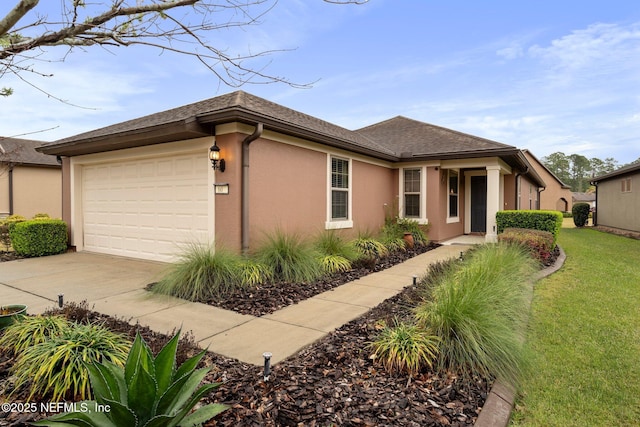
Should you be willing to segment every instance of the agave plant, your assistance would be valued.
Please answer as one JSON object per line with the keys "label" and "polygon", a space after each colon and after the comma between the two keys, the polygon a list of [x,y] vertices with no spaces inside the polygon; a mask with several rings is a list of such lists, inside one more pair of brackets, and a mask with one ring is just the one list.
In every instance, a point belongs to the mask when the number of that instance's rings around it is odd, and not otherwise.
{"label": "agave plant", "polygon": [[124,368],[108,362],[88,364],[90,380],[95,402],[86,402],[85,407],[94,408],[109,408],[109,411],[79,412],[72,412],[56,415],[33,424],[49,426],[100,426],[117,427],[121,426],[142,427],[153,427],[192,426],[201,424],[227,409],[226,405],[216,404],[209,404],[192,411],[203,396],[220,385],[219,383],[209,384],[198,387],[210,368],[195,369],[205,353],[204,350],[186,361],[177,369],[176,364],[176,354],[179,336],[179,331],[162,349],[155,358],[150,349],[138,333],[131,349]]}

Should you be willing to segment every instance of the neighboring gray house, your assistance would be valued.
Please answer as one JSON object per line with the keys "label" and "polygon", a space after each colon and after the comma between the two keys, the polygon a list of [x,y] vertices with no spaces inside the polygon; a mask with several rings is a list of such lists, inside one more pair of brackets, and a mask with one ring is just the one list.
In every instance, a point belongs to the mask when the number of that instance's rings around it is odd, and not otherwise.
{"label": "neighboring gray house", "polygon": [[596,195],[597,213],[594,219],[594,225],[600,225],[625,230],[640,232],[640,163],[634,163],[607,174],[595,178],[591,181],[596,187]]}

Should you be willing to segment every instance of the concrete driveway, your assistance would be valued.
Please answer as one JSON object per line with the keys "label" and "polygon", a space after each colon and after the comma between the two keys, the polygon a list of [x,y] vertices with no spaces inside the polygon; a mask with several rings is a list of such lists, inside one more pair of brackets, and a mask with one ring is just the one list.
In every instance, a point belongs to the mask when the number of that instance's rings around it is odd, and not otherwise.
{"label": "concrete driveway", "polygon": [[141,291],[148,284],[159,279],[168,264],[83,252],[24,259],[0,263],[0,305],[15,304],[27,304],[29,314],[38,314],[49,308],[57,306],[59,294],[63,294],[65,302],[71,301],[78,302],[85,300],[91,305],[101,305],[111,298]]}

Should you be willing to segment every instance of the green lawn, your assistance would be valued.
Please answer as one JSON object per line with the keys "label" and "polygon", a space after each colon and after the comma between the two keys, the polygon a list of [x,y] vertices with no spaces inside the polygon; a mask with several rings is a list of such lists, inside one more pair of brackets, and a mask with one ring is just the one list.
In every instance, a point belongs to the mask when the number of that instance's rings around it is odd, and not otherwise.
{"label": "green lawn", "polygon": [[587,229],[562,229],[559,242],[568,256],[563,269],[536,284],[527,344],[530,359],[520,392],[510,426],[640,426],[640,241]]}

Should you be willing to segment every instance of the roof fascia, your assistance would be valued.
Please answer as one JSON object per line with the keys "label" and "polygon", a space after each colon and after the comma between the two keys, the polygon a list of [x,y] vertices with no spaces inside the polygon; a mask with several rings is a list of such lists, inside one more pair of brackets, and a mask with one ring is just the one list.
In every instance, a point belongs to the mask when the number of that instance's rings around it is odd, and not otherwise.
{"label": "roof fascia", "polygon": [[71,156],[95,153],[163,143],[211,135],[211,130],[192,118],[184,120],[113,134],[57,144],[55,143],[43,145],[36,148],[37,151],[45,154]]}

